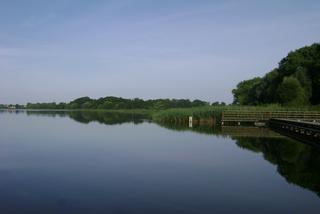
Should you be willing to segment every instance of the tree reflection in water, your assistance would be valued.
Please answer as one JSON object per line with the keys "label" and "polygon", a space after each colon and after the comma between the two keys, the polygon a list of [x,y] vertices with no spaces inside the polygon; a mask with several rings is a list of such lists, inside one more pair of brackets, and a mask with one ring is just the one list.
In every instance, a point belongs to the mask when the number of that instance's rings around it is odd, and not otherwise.
{"label": "tree reflection in water", "polygon": [[277,172],[286,179],[287,183],[292,183],[304,188],[308,189],[316,193],[320,198],[320,149],[311,145],[296,141],[281,135],[267,128],[249,127],[234,126],[232,127],[221,127],[197,126],[189,129],[186,125],[180,124],[159,124],[163,127],[174,130],[181,131],[191,131],[206,134],[232,138],[236,143],[236,145],[244,149],[257,153],[262,153],[265,160],[277,166]]}
{"label": "tree reflection in water", "polygon": [[33,111],[26,111],[28,115],[37,115],[54,117],[58,116],[63,117],[69,116],[68,117],[78,122],[88,124],[86,123],[94,122],[98,122],[102,124],[111,125],[116,124],[129,123],[131,122],[135,124],[141,123],[144,121],[149,120],[149,118],[147,114],[143,113],[111,112],[105,111],[45,111],[47,110],[40,111],[42,110],[35,111],[31,110]]}
{"label": "tree reflection in water", "polygon": [[309,145],[305,144],[286,138],[255,138],[244,137],[240,138],[234,138],[236,141],[236,143],[239,147],[247,149],[254,152],[259,152],[263,153],[263,158],[273,164],[277,165],[277,169],[278,173],[284,177],[287,182],[295,184],[313,191],[320,197],[320,153],[319,149]]}
{"label": "tree reflection in water", "polygon": [[[319,148],[290,139],[265,128],[249,127],[243,127],[239,126],[233,127],[223,127],[197,126],[189,129],[186,124],[159,124],[160,126],[177,131],[191,131],[204,134],[214,135],[222,137],[231,137],[239,147],[257,153],[262,153],[265,160],[277,166],[278,173],[285,178],[287,182],[295,184],[299,186],[310,190],[316,193],[320,198],[320,152]],[[122,113],[99,111],[27,111],[27,115],[44,115],[54,117],[58,116],[63,117],[67,116],[78,122],[87,123],[94,121],[104,124],[111,125],[131,122],[136,124],[141,123],[144,121],[150,121],[149,115],[144,114],[126,113]]]}

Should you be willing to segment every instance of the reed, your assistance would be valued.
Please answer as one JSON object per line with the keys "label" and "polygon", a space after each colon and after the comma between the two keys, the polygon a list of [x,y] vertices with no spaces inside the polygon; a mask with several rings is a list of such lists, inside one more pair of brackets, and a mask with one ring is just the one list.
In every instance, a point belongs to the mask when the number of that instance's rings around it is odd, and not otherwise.
{"label": "reed", "polygon": [[152,119],[157,122],[174,122],[178,123],[183,122],[187,122],[190,115],[195,119],[209,119],[214,118],[217,120],[221,120],[221,113],[228,110],[239,111],[261,112],[262,111],[320,111],[320,106],[304,107],[285,107],[278,105],[253,106],[244,106],[230,105],[228,106],[208,106],[189,108],[176,108],[164,110],[157,111],[152,113]]}

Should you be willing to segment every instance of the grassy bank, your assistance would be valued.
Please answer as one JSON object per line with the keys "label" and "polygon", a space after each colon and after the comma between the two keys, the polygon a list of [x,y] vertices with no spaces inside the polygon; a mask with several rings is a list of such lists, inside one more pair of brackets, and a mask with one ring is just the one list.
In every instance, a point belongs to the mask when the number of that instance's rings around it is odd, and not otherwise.
{"label": "grassy bank", "polygon": [[100,113],[107,112],[111,113],[145,115],[149,118],[156,122],[179,123],[188,123],[188,117],[192,115],[193,119],[201,123],[201,121],[207,121],[220,120],[223,111],[248,111],[252,112],[273,111],[320,111],[320,106],[302,107],[283,107],[278,105],[256,106],[208,106],[188,108],[174,108],[163,110],[137,109],[112,109],[108,110],[102,109],[75,109],[61,110],[51,109],[40,110],[42,109],[34,110],[29,110],[39,112],[44,111],[72,111],[93,112]]}
{"label": "grassy bank", "polygon": [[221,113],[224,111],[248,111],[252,112],[271,111],[320,111],[320,106],[304,107],[284,107],[277,105],[268,105],[266,106],[208,106],[192,108],[179,108],[157,111],[152,113],[152,119],[157,122],[187,122],[189,116],[193,116],[193,118],[197,120],[206,119],[216,118],[217,120],[221,119]]}

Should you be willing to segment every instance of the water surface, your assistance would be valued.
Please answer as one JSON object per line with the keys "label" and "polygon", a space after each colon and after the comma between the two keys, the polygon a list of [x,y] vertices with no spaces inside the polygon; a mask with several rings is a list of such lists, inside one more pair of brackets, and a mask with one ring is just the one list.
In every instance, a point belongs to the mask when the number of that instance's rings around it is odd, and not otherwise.
{"label": "water surface", "polygon": [[13,112],[1,111],[0,117],[0,213],[150,213],[314,213],[320,213],[320,153],[318,149],[282,136],[269,130],[253,129],[240,129],[229,128],[217,131],[210,128],[196,127],[192,129],[151,123],[141,115],[121,114],[96,112]]}

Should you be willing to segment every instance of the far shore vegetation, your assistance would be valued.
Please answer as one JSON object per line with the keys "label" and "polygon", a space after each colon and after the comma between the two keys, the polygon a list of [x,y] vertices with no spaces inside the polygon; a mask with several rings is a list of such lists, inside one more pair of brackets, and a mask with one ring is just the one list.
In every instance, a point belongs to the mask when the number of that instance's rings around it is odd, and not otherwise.
{"label": "far shore vegetation", "polygon": [[320,111],[320,44],[316,43],[310,46],[307,46],[291,52],[279,62],[279,66],[268,73],[263,77],[257,77],[240,82],[235,89],[232,90],[234,100],[232,104],[227,104],[223,102],[216,102],[210,103],[202,100],[176,99],[153,99],[145,100],[137,98],[133,99],[127,99],[119,97],[110,96],[94,99],[87,97],[78,98],[68,103],[57,103],[53,102],[49,103],[28,103],[25,105],[0,105],[0,109],[6,108],[19,109],[68,110],[111,111],[120,112],[143,113],[151,115],[152,119],[156,121],[163,120],[171,120],[185,118],[188,116],[192,116],[200,118],[208,118],[225,110],[270,111],[283,111],[287,110],[312,111]]}

